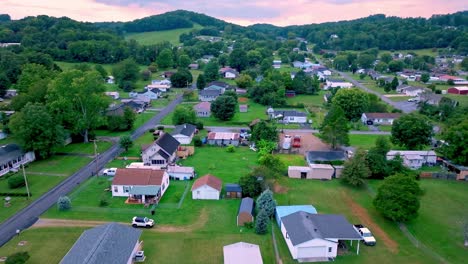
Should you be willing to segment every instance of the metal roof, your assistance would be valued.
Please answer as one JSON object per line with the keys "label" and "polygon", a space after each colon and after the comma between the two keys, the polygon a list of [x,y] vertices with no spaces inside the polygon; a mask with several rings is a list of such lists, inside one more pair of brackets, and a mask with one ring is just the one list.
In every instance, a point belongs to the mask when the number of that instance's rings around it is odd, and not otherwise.
{"label": "metal roof", "polygon": [[225,186],[226,193],[227,192],[242,192],[242,188],[239,184],[235,184],[227,183]]}
{"label": "metal roof", "polygon": [[242,212],[246,212],[252,215],[253,215],[254,207],[254,201],[253,199],[249,197],[246,197],[242,199],[241,202],[238,213],[239,214]]}
{"label": "metal roof", "polygon": [[223,247],[224,260],[224,264],[263,264],[260,250],[259,245],[242,242],[238,242],[238,243],[227,245]]}
{"label": "metal roof", "polygon": [[309,163],[313,163],[315,161],[330,161],[341,160],[345,160],[345,152],[343,151],[308,151],[306,155],[307,159]]}
{"label": "metal roof", "polygon": [[289,206],[276,206],[276,219],[279,226],[281,227],[281,218],[291,214],[299,211],[303,211],[308,213],[315,214],[317,213],[317,210],[311,205],[293,205]]}
{"label": "metal roof", "polygon": [[157,195],[159,191],[162,188],[159,186],[134,186],[130,189],[129,193],[133,195]]}

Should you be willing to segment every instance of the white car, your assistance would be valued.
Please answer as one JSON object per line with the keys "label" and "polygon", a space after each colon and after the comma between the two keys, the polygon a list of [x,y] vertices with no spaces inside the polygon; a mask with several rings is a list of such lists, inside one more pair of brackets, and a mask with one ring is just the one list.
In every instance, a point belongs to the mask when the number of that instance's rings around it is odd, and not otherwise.
{"label": "white car", "polygon": [[147,228],[155,226],[154,225],[154,220],[146,217],[140,217],[135,216],[132,220],[132,226],[135,227],[147,227]]}
{"label": "white car", "polygon": [[360,227],[362,228],[358,228],[358,230],[364,241],[363,241],[365,245],[369,246],[373,246],[376,244],[376,240],[368,228],[364,227]]}
{"label": "white car", "polygon": [[406,101],[411,102],[417,102],[418,101],[417,98],[410,98]]}
{"label": "white car", "polygon": [[103,172],[103,175],[108,176],[115,176],[117,169],[118,168],[107,168],[109,169],[105,169]]}

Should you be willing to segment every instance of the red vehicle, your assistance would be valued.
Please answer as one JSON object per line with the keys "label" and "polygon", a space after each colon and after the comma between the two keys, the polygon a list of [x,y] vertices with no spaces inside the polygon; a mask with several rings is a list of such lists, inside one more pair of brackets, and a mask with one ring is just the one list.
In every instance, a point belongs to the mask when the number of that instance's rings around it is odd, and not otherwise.
{"label": "red vehicle", "polygon": [[301,146],[301,137],[297,135],[295,135],[293,139],[293,147],[296,148],[300,148]]}

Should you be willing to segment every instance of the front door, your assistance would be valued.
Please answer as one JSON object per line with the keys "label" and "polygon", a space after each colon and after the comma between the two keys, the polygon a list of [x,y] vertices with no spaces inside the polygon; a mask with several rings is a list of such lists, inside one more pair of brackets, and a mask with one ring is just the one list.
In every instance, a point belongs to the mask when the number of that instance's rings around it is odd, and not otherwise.
{"label": "front door", "polygon": [[307,172],[301,172],[301,179],[306,179],[307,177]]}

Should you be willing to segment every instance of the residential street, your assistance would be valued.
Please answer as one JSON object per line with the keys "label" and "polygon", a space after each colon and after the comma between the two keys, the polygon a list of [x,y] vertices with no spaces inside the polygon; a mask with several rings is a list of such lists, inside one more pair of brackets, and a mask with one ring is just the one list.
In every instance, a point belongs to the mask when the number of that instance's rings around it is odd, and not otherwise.
{"label": "residential street", "polygon": [[[16,235],[16,229],[23,230],[29,227],[36,222],[39,216],[51,207],[55,205],[59,197],[66,195],[70,192],[77,186],[95,174],[95,170],[100,170],[110,161],[116,157],[122,150],[118,144],[114,144],[109,150],[101,154],[80,170],[63,181],[26,207],[21,210],[0,225],[0,246],[2,246],[14,236]],[[158,123],[182,101],[182,96],[180,95],[160,112],[143,125],[134,131],[131,136],[133,140],[141,136],[148,130],[153,127]]]}

